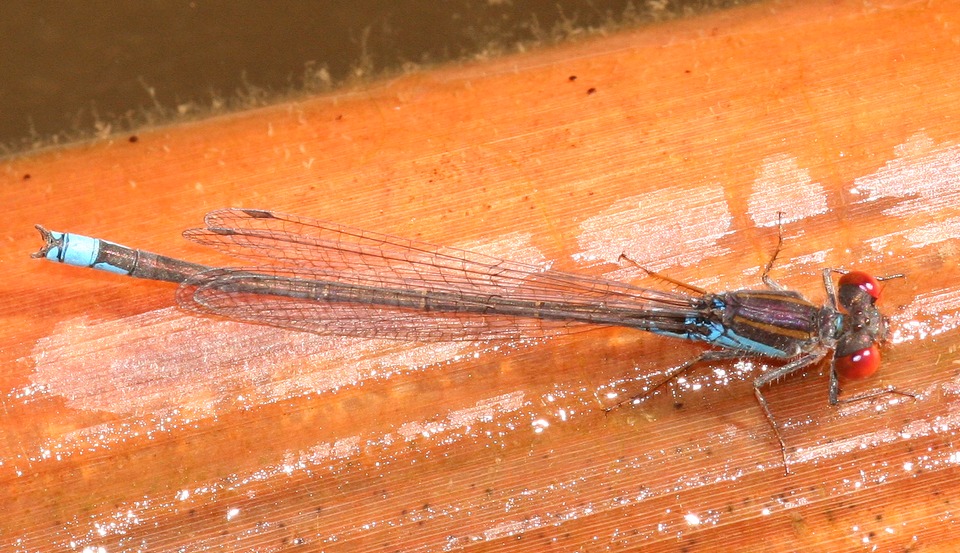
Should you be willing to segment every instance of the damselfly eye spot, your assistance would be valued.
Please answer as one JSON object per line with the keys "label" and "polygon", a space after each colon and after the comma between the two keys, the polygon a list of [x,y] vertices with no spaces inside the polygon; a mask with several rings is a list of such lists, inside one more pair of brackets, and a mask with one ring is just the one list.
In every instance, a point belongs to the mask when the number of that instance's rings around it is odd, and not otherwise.
{"label": "damselfly eye spot", "polygon": [[848,286],[856,286],[868,294],[876,300],[880,297],[880,288],[878,280],[873,276],[867,273],[859,271],[852,271],[841,276],[839,280],[839,284],[841,288]]}
{"label": "damselfly eye spot", "polygon": [[853,380],[865,378],[874,374],[879,367],[880,361],[880,356],[879,351],[876,345],[872,345],[851,354],[839,357],[835,361],[835,368],[839,376],[844,378]]}

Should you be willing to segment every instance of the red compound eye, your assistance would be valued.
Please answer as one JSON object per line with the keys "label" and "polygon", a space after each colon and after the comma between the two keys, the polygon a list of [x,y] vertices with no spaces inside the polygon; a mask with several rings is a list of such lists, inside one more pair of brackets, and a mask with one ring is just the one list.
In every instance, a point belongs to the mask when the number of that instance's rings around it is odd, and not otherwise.
{"label": "red compound eye", "polygon": [[836,358],[835,363],[835,369],[839,376],[849,379],[860,379],[868,377],[875,373],[879,366],[880,362],[880,356],[879,351],[876,345],[872,345],[867,348],[865,348],[848,355]]}
{"label": "red compound eye", "polygon": [[839,281],[840,287],[849,286],[856,286],[871,296],[876,300],[879,299],[880,291],[879,283],[875,277],[867,273],[858,271],[853,271],[842,275]]}

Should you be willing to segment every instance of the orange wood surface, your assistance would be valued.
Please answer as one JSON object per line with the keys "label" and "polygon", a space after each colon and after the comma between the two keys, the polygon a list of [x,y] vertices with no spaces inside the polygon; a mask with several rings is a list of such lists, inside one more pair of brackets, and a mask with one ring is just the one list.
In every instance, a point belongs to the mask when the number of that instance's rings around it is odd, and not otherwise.
{"label": "orange wood surface", "polygon": [[[0,380],[0,548],[4,551],[282,551],[831,551],[952,551],[959,547],[958,400],[960,168],[960,3],[844,1],[763,4],[480,63],[416,73],[362,88],[203,121],[8,159],[2,165]],[[213,265],[241,264],[179,237],[209,210],[230,206],[273,209],[653,287],[670,286],[616,260],[621,253],[672,278],[715,290],[757,286],[761,268],[775,249],[777,212],[783,212],[784,247],[772,276],[820,302],[822,266],[907,275],[884,283],[883,307],[893,326],[880,376],[843,386],[847,395],[889,385],[917,396],[829,407],[825,366],[772,385],[767,396],[788,444],[791,474],[785,477],[776,439],[754,400],[750,382],[770,363],[753,360],[704,367],[641,405],[602,413],[608,392],[630,393],[703,348],[624,329],[601,329],[557,338],[501,343],[410,343],[317,336],[193,315],[175,308],[174,287],[29,259],[40,246],[34,222]]]}

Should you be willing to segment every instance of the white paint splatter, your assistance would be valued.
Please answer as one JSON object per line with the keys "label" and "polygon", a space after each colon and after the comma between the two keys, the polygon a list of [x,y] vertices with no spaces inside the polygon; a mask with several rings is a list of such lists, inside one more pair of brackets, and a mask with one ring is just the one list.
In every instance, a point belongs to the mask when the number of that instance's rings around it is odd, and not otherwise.
{"label": "white paint splatter", "polygon": [[874,173],[855,179],[851,193],[863,196],[856,202],[861,203],[873,202],[885,198],[910,198],[886,210],[884,214],[906,216],[913,215],[920,211],[925,213],[945,207],[956,207],[960,201],[960,145],[950,144],[938,146],[925,133],[919,132],[913,135],[901,146],[895,149],[896,158]]}
{"label": "white paint splatter", "polygon": [[665,189],[618,201],[601,213],[586,220],[581,225],[582,232],[577,238],[581,251],[573,257],[580,262],[601,262],[615,263],[622,254],[644,267],[654,270],[677,266],[692,266],[702,262],[704,258],[721,256],[730,253],[728,249],[717,244],[719,240],[731,233],[732,218],[721,185],[706,185],[688,190]]}
{"label": "white paint splatter", "polygon": [[755,224],[759,227],[776,226],[781,218],[783,223],[800,220],[827,212],[828,208],[825,190],[821,184],[813,181],[808,169],[799,166],[795,157],[780,154],[765,158],[762,162],[760,172],[753,184],[753,189],[748,200],[748,212]]}

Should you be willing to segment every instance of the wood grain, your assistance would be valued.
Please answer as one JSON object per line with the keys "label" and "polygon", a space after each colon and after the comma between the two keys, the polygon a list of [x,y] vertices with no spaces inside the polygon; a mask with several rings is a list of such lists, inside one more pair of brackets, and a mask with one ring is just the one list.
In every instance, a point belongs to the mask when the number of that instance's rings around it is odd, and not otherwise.
{"label": "wood grain", "polygon": [[[208,550],[439,551],[807,551],[950,551],[960,547],[953,499],[960,492],[955,439],[960,420],[958,267],[960,134],[957,124],[960,9],[955,2],[829,2],[763,4],[460,67],[439,68],[339,93],[203,121],[26,155],[3,162],[0,314],[0,505],[0,542],[5,550],[204,551]],[[823,301],[819,270],[826,266],[907,275],[885,283],[883,304],[893,327],[880,378],[843,385],[846,394],[891,385],[918,397],[828,406],[825,366],[776,384],[767,394],[789,447],[791,475],[785,477],[776,442],[753,397],[750,383],[767,365],[754,359],[702,368],[644,404],[602,414],[605,394],[634,392],[665,368],[698,354],[700,347],[617,328],[518,343],[422,344],[316,336],[190,315],[174,307],[174,287],[31,260],[40,243],[32,224],[82,233],[207,264],[241,264],[179,238],[180,230],[200,225],[204,212],[227,205],[285,211],[592,275],[664,286],[616,260],[620,253],[675,279],[718,290],[753,286],[775,247],[777,212],[783,212],[785,245],[773,274],[781,283]]]}

